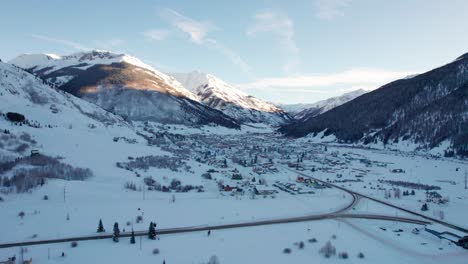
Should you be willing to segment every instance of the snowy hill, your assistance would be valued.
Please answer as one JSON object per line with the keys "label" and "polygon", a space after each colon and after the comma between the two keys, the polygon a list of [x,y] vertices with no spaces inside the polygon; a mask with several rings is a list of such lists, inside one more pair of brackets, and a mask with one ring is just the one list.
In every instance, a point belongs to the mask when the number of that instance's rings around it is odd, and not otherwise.
{"label": "snowy hill", "polygon": [[145,64],[138,59],[125,54],[118,54],[106,51],[95,51],[81,52],[66,56],[42,54],[21,55],[11,61],[11,63],[29,71],[40,77],[53,86],[96,104],[111,112],[115,113],[131,120],[145,121],[149,120],[158,122],[194,125],[215,124],[233,128],[239,127],[235,121],[222,113],[206,106],[199,102],[198,97],[186,89],[173,78],[162,73]]}
{"label": "snowy hill", "polygon": [[305,109],[294,114],[294,119],[308,119],[331,110],[332,109],[354,99],[368,92],[368,91],[361,89],[353,91],[344,94],[340,96],[334,97],[314,103]]}
{"label": "snowy hill", "polygon": [[[134,128],[120,117],[106,111],[96,105],[59,90],[50,87],[37,77],[15,66],[0,62],[0,123],[1,139],[0,146],[0,162],[14,158],[28,157],[31,149],[38,149],[42,153],[52,157],[61,156],[65,162],[87,168],[92,167],[97,168],[96,173],[102,166],[102,162],[96,159],[96,155],[103,155],[101,151],[106,150],[106,155],[110,155],[111,149],[116,146],[111,139],[115,137],[138,138]],[[25,117],[23,122],[9,122],[9,113],[15,113]],[[108,147],[102,148],[105,144]]]}
{"label": "snowy hill", "polygon": [[0,62],[0,96],[1,106],[0,110],[2,113],[11,112],[17,112],[25,115],[28,120],[35,120],[41,123],[53,126],[60,126],[64,127],[70,125],[80,124],[96,126],[117,125],[128,126],[121,117],[112,114],[95,105],[79,99],[71,95],[52,88],[35,76],[15,66]]}
{"label": "snowy hill", "polygon": [[291,119],[284,111],[273,104],[248,95],[229,84],[212,75],[195,71],[187,73],[175,73],[171,74],[185,87],[198,96],[202,102],[211,107],[219,110],[231,117],[241,122],[247,122],[277,124],[283,123]]}

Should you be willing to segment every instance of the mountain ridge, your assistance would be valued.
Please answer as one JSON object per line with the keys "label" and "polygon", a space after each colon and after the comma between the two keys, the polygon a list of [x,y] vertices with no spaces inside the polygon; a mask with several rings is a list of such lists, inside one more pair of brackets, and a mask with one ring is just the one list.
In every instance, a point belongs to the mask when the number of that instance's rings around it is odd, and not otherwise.
{"label": "mountain ridge", "polygon": [[318,115],[324,113],[333,109],[364,94],[369,92],[363,89],[360,89],[345,93],[339,96],[333,97],[323,100],[317,102],[312,104],[307,108],[297,113],[292,116],[296,119],[309,119]]}
{"label": "mountain ridge", "polygon": [[334,135],[339,142],[354,143],[360,142],[366,144],[382,142],[384,145],[407,141],[417,144],[422,148],[431,149],[446,141],[450,142],[449,152],[453,150],[460,154],[466,154],[468,149],[468,135],[466,131],[468,124],[468,98],[464,92],[468,83],[468,56],[462,56],[457,60],[427,72],[408,79],[396,80],[320,115],[304,121],[281,127],[280,131],[287,136],[302,137],[309,134],[316,135],[322,131],[326,135]]}
{"label": "mountain ridge", "polygon": [[231,117],[244,122],[279,124],[287,122],[291,120],[288,114],[273,104],[249,95],[213,75],[195,71],[185,73],[171,73],[182,85],[199,97],[202,102],[211,107],[224,112]]}
{"label": "mountain ridge", "polygon": [[106,51],[93,50],[89,52],[79,52],[68,56],[48,55],[21,55],[10,62],[40,77],[57,88],[96,104],[111,112],[118,114],[130,120],[193,125],[199,125],[214,124],[234,128],[240,127],[237,121],[217,110],[209,107],[201,103],[196,95],[186,89],[174,78],[160,72],[145,64],[138,59],[125,54],[119,54]]}

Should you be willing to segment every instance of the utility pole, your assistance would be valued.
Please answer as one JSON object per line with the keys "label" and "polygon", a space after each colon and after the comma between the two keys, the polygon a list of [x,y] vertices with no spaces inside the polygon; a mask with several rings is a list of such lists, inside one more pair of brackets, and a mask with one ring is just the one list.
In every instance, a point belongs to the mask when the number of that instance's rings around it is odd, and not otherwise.
{"label": "utility pole", "polygon": [[24,262],[24,258],[25,248],[21,247],[20,250],[20,257],[21,255],[20,263],[23,263]]}
{"label": "utility pole", "polygon": [[465,181],[465,190],[468,189],[467,184],[467,176],[468,178],[467,173],[466,171],[465,174],[464,181],[465,179],[464,183]]}
{"label": "utility pole", "polygon": [[66,202],[66,182],[64,185],[63,195],[64,203]]}

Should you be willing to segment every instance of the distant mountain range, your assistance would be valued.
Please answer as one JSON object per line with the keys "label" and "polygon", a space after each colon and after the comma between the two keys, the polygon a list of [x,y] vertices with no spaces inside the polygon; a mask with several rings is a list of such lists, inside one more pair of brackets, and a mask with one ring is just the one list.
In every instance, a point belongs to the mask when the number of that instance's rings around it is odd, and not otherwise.
{"label": "distant mountain range", "polygon": [[298,113],[306,109],[310,108],[314,106],[314,103],[296,103],[292,104],[276,103],[275,105],[280,108],[282,109],[290,115],[293,116]]}
{"label": "distant mountain range", "polygon": [[361,89],[353,91],[344,94],[340,96],[334,97],[311,104],[303,105],[302,104],[302,108],[297,107],[295,112],[291,113],[296,120],[312,118],[313,117],[326,112],[334,108],[354,99],[368,92],[368,91]]}
{"label": "distant mountain range", "polygon": [[246,94],[213,75],[197,72],[166,74],[160,72],[136,58],[128,55],[96,50],[88,52],[81,52],[66,56],[47,54],[20,55],[8,63],[2,63],[2,88],[12,103],[7,103],[12,109],[23,103],[14,103],[15,94],[37,106],[45,105],[51,109],[66,107],[71,107],[86,117],[102,122],[149,121],[171,124],[200,125],[216,125],[237,129],[243,123],[263,123],[282,126],[278,130],[288,136],[301,137],[308,135],[334,135],[338,142],[369,144],[397,145],[404,142],[426,149],[442,147],[447,151],[447,155],[455,154],[468,155],[468,53],[450,63],[425,73],[395,81],[370,92],[358,90],[333,98],[307,105],[278,106]]}
{"label": "distant mountain range", "polygon": [[372,143],[397,144],[404,142],[414,143],[422,148],[431,149],[445,143],[448,156],[454,153],[462,155],[468,154],[468,53],[448,64],[425,73],[392,82],[322,114],[315,116],[306,115],[292,124],[282,126],[280,131],[288,136],[301,137],[308,135],[318,135],[321,131],[326,135],[334,135],[339,142],[368,144]]}

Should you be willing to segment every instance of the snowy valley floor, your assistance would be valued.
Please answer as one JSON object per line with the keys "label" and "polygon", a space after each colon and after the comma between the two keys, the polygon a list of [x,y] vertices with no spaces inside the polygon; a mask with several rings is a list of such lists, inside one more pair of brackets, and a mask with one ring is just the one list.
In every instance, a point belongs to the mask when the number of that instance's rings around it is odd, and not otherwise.
{"label": "snowy valley floor", "polygon": [[[151,220],[161,228],[222,224],[329,213],[347,206],[351,201],[351,196],[343,191],[327,188],[313,188],[297,182],[297,175],[286,168],[297,163],[297,157],[303,155],[299,165],[301,172],[382,199],[388,190],[392,195],[387,201],[419,212],[426,193],[417,189],[415,195],[395,198],[393,187],[384,180],[397,180],[440,186],[438,192],[450,201],[445,204],[429,203],[428,216],[439,216],[443,210],[445,220],[467,228],[468,191],[463,188],[463,177],[468,168],[466,162],[397,152],[333,146],[320,144],[313,144],[281,138],[267,130],[232,131],[213,133],[213,128],[190,130],[174,126],[164,131],[184,135],[185,146],[173,141],[158,147],[148,145],[130,129],[114,128],[98,129],[76,128],[72,130],[61,128],[34,131],[34,138],[41,144],[37,148],[47,155],[63,157],[64,161],[75,166],[90,168],[95,176],[84,181],[48,180],[46,184],[27,193],[2,195],[4,201],[0,203],[0,243],[94,235],[101,218],[107,231],[111,231],[113,223],[118,221],[121,231],[146,231]],[[110,239],[79,242],[75,249],[68,243],[28,246],[24,259],[32,257],[35,263],[164,263],[207,263],[211,256],[216,255],[222,263],[426,263],[467,263],[468,251],[425,232],[416,235],[411,232],[417,225],[375,220],[338,219],[213,231],[209,238],[206,232],[166,235],[161,235],[156,242],[143,237],[140,250],[140,239],[132,246],[126,237],[116,244]],[[116,162],[128,161],[128,156],[173,155],[185,148],[189,148],[191,159],[186,161],[191,169],[175,171],[157,168],[126,170],[116,167]],[[132,190],[124,188],[126,182],[131,181],[145,189],[143,179],[149,176],[167,186],[175,177],[185,184],[204,186],[204,192],[191,191],[186,193]],[[241,174],[246,182],[265,180],[263,187],[278,191],[273,195],[252,195],[247,191],[242,195],[233,196],[230,191],[219,190],[216,179],[232,186],[241,185],[230,177],[237,173]],[[350,212],[414,217],[404,213],[363,199]],[[233,157],[252,159],[258,154],[258,164],[273,163],[278,171],[263,171],[259,174],[253,171],[256,166],[243,166],[233,161]],[[350,256],[346,261],[335,256],[326,259],[318,252],[328,240],[336,247],[337,253],[346,252]],[[294,195],[272,186],[276,182],[291,184],[314,193]],[[20,256],[20,248],[0,249],[0,262],[12,255]],[[115,136],[139,139],[135,145],[123,141],[113,142]],[[212,180],[200,176],[211,169]],[[306,244],[301,250],[294,244],[301,241]],[[30,132],[28,128],[8,127],[20,131]],[[138,215],[143,215],[143,223],[135,223]],[[402,169],[405,173],[392,173],[391,169]],[[289,255],[282,252],[285,248],[293,250]],[[261,146],[262,150],[251,148],[257,144]],[[226,158],[227,168],[220,166]],[[365,258],[356,257],[361,251]],[[152,254],[156,247],[160,254]],[[308,242],[313,238],[317,239],[315,243]],[[55,138],[60,138],[60,144],[56,143]],[[18,212],[25,212],[21,218]],[[401,187],[403,191],[412,189]]]}

